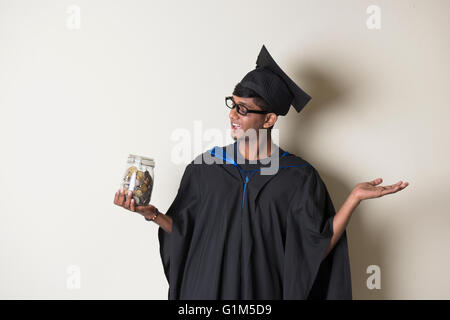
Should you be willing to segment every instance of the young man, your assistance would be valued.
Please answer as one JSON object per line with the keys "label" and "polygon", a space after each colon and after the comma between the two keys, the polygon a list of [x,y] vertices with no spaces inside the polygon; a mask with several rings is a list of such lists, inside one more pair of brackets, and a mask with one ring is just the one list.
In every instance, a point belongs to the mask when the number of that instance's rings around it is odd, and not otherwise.
{"label": "young man", "polygon": [[160,226],[158,233],[161,257],[169,286],[168,299],[352,299],[350,268],[346,233],[345,229],[354,210],[361,200],[378,197],[403,189],[409,184],[400,182],[390,186],[378,186],[382,179],[357,184],[337,214],[328,191],[317,170],[305,160],[282,149],[272,142],[271,129],[280,115],[286,115],[292,104],[299,113],[310,99],[278,66],[263,45],[257,60],[257,67],[248,73],[235,88],[232,96],[226,98],[234,143],[223,147],[215,147],[200,155],[186,167],[177,195],[166,214],[161,213],[153,206],[135,206],[131,191],[126,195],[120,191],[116,193],[114,203],[132,211],[140,213],[148,220],[152,220]]}

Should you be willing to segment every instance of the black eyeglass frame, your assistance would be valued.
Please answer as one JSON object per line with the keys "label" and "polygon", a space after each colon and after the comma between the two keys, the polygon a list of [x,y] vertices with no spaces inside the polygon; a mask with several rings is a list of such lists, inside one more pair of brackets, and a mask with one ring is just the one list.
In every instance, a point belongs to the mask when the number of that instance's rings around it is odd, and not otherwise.
{"label": "black eyeglass frame", "polygon": [[[225,103],[228,108],[232,109],[235,107],[237,107],[237,112],[241,115],[245,116],[249,113],[264,114],[270,113],[268,111],[250,110],[245,106],[244,105],[235,103],[232,96],[228,96],[226,97],[225,98]],[[231,100],[232,104],[232,106],[229,106],[228,104],[228,100]],[[245,110],[244,113],[239,112],[242,110]]]}

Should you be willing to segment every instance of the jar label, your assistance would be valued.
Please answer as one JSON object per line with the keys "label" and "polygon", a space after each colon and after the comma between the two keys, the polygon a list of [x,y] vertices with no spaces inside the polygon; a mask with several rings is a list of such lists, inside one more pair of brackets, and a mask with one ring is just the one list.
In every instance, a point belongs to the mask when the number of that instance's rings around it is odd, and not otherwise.
{"label": "jar label", "polygon": [[131,178],[130,177],[130,182],[128,190],[130,191],[134,191],[136,180],[136,172],[133,172]]}

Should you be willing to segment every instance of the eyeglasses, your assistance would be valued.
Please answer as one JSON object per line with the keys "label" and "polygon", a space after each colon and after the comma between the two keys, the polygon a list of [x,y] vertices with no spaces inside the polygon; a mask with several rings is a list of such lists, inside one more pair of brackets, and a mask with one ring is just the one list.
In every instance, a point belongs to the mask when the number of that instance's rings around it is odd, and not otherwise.
{"label": "eyeglasses", "polygon": [[232,96],[227,96],[229,97],[225,97],[225,103],[228,108],[233,109],[235,106],[237,111],[240,115],[246,116],[248,113],[267,114],[268,112],[269,111],[250,110],[245,106],[241,104],[236,104]]}

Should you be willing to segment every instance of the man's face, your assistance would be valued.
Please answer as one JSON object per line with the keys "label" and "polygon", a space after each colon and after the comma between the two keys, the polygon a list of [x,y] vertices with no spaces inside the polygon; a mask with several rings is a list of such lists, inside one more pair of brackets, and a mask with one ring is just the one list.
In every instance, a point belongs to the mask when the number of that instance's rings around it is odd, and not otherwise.
{"label": "man's face", "polygon": [[[236,107],[230,110],[229,116],[231,128],[232,130],[231,135],[234,140],[237,140],[243,137],[245,132],[250,128],[254,129],[258,134],[258,130],[264,128],[265,114],[248,113],[244,116],[237,112]],[[237,105],[238,104],[245,105],[248,110],[254,110],[263,111],[263,109],[255,104],[254,105],[253,98],[246,98],[240,97],[233,95],[233,99]]]}

